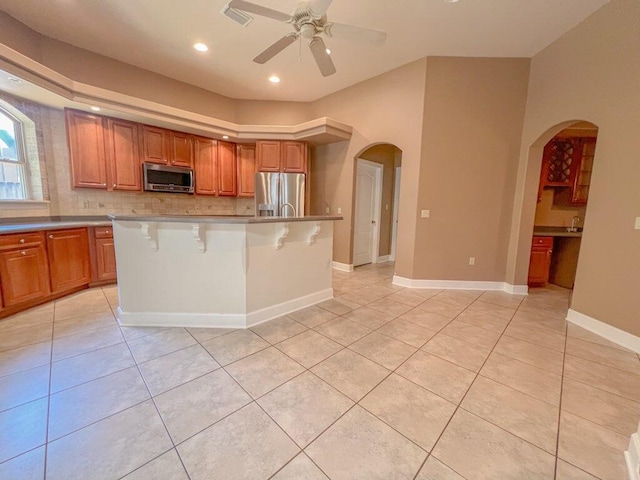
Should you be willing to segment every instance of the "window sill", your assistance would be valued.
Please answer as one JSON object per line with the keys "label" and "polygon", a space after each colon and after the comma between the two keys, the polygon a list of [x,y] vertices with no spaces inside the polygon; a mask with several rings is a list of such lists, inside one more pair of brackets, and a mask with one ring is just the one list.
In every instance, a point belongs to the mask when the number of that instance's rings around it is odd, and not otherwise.
{"label": "window sill", "polygon": [[35,200],[0,200],[0,209],[45,209],[49,207],[51,201]]}

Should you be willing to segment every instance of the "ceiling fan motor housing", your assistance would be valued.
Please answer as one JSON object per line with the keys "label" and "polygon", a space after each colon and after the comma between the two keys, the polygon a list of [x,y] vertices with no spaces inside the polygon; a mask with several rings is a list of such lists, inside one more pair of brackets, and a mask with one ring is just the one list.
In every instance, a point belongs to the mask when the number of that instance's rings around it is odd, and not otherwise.
{"label": "ceiling fan motor housing", "polygon": [[323,32],[326,21],[326,15],[317,16],[313,13],[308,2],[303,2],[298,4],[292,16],[291,22],[302,37],[306,39],[311,39],[316,35]]}

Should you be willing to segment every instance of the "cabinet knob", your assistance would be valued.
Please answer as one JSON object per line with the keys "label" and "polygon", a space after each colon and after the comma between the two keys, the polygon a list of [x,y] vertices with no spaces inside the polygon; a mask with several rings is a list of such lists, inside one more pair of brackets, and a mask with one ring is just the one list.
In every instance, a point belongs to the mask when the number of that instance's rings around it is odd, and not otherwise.
{"label": "cabinet knob", "polygon": [[24,251],[21,251],[21,255],[26,256],[26,251],[22,250]]}
{"label": "cabinet knob", "polygon": [[25,239],[23,238],[19,240],[19,243],[23,244],[25,243]]}
{"label": "cabinet knob", "polygon": [[53,239],[55,237],[51,234],[49,235],[48,236],[49,239]]}

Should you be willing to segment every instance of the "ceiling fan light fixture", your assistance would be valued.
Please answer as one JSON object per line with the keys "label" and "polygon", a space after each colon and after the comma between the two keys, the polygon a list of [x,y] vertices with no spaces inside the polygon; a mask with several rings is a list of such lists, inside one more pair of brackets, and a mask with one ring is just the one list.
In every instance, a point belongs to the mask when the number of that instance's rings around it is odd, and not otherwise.
{"label": "ceiling fan light fixture", "polygon": [[268,80],[272,83],[276,84],[279,83],[280,83],[281,79],[276,75],[271,75]]}
{"label": "ceiling fan light fixture", "polygon": [[193,46],[194,49],[200,52],[204,52],[208,51],[208,47],[206,44],[199,42],[197,44],[196,42]]}

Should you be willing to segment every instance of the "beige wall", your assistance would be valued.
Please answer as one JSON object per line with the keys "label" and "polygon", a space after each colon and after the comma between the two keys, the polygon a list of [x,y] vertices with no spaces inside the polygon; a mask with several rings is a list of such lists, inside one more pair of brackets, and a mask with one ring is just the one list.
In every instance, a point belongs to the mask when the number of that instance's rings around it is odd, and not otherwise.
{"label": "beige wall", "polygon": [[640,269],[640,231],[633,229],[635,217],[640,216],[640,163],[637,156],[640,151],[640,60],[640,45],[638,29],[640,22],[640,3],[636,0],[613,0],[533,58],[523,136],[509,265],[507,279],[521,284],[526,282],[531,232],[534,220],[535,198],[543,144],[561,129],[578,120],[590,121],[599,127],[591,189],[587,209],[572,306],[574,310],[636,335],[640,335],[637,300]]}
{"label": "beige wall", "polygon": [[236,100],[236,123],[247,125],[295,125],[309,121],[314,119],[311,114],[311,103],[298,102],[264,101],[242,100]]}
{"label": "beige wall", "polygon": [[[416,218],[420,209],[430,209],[430,219],[417,219],[415,261],[413,279],[504,281],[512,202],[526,98],[529,69],[529,59],[451,58],[429,58],[427,72],[424,126],[421,133],[423,145]],[[471,256],[475,257],[475,266],[468,265]]]}
{"label": "beige wall", "polygon": [[395,165],[399,155],[401,159],[401,151],[395,146],[388,144],[380,144],[369,148],[360,154],[360,158],[383,165],[383,170],[382,189],[380,211],[381,213],[379,237],[379,255],[383,256],[391,254],[391,242],[393,215],[394,182],[395,180]]}
{"label": "beige wall", "polygon": [[[343,221],[336,224],[334,231],[334,261],[352,264],[353,199],[355,160],[367,147],[379,143],[390,143],[402,150],[402,162],[403,172],[401,181],[400,204],[407,206],[400,209],[396,269],[402,276],[411,277],[413,268],[415,215],[421,148],[422,116],[424,101],[424,87],[427,59],[421,59],[323,98],[312,104],[312,117],[327,116],[353,126],[354,132],[350,142],[316,148],[312,175],[320,169],[329,170],[329,176],[325,180],[325,189],[315,191],[316,204],[331,206],[331,213],[336,213],[338,206],[342,209]],[[314,183],[318,174],[311,178]]]}

